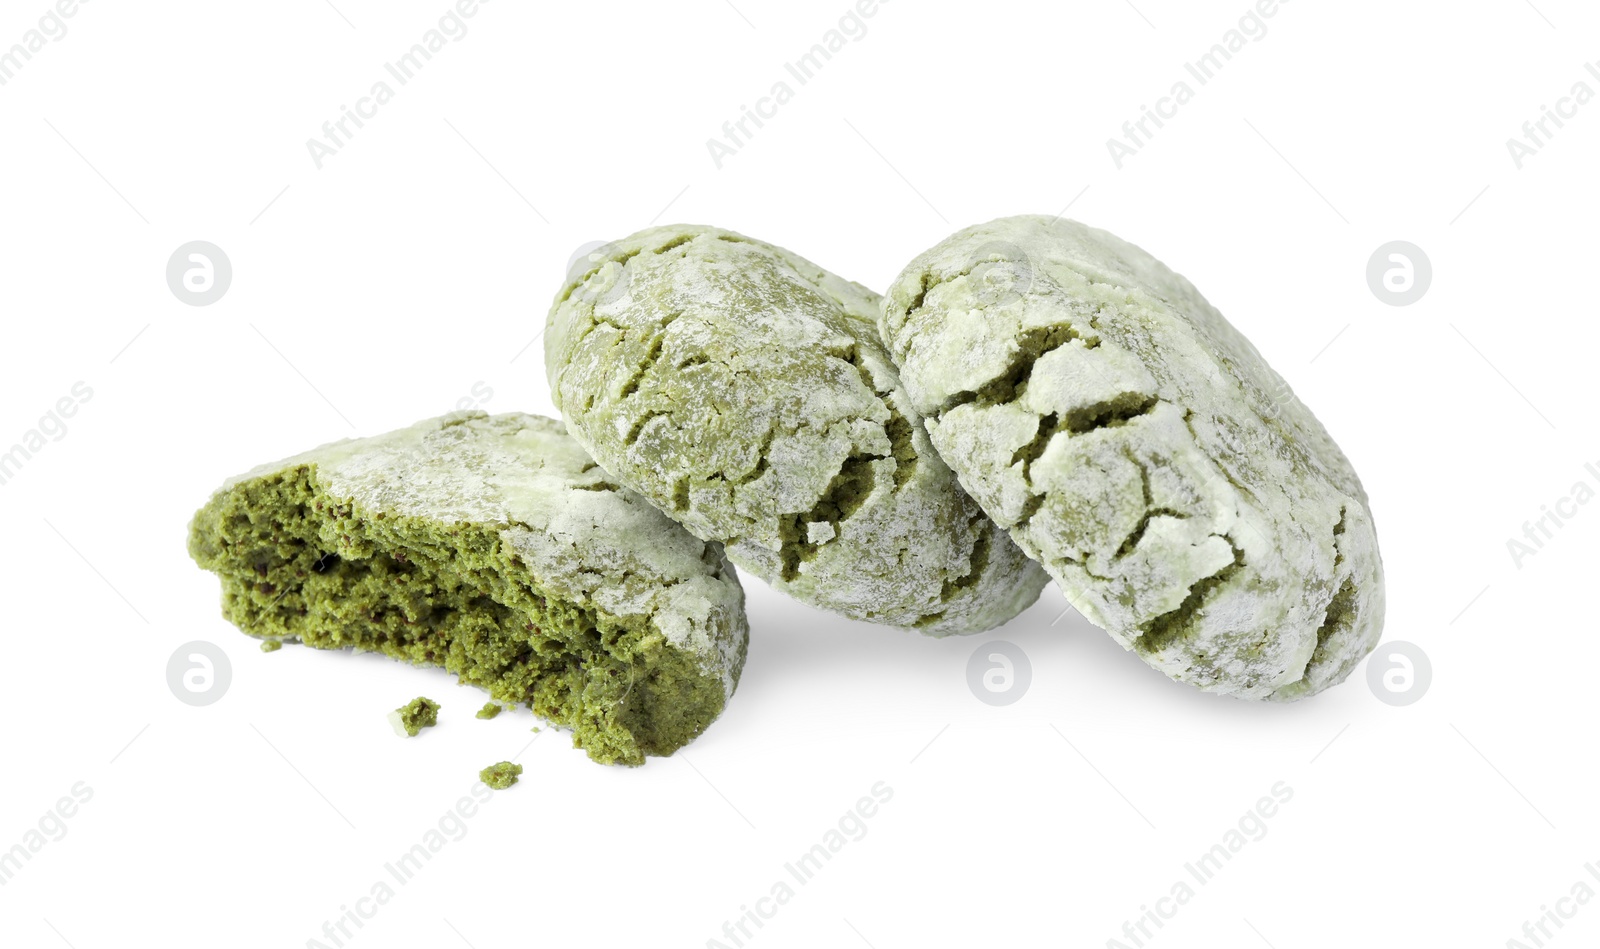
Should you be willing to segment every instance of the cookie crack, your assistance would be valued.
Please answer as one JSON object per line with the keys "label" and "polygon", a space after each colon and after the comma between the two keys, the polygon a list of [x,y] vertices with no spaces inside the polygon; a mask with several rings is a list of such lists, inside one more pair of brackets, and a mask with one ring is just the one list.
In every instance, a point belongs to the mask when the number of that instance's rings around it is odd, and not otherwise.
{"label": "cookie crack", "polygon": [[[923,309],[928,295],[933,288],[939,285],[944,281],[935,278],[931,272],[923,271],[918,277],[918,289],[910,301],[902,316],[902,326],[909,326],[915,315]],[[890,343],[890,347],[897,361],[903,361],[909,349],[909,344],[897,347]],[[909,340],[911,333],[900,334]]]}
{"label": "cookie crack", "polygon": [[1076,340],[1082,342],[1087,349],[1097,349],[1101,343],[1099,336],[1086,336],[1071,324],[1057,324],[1046,327],[1038,327],[1024,331],[1016,340],[1017,349],[1003,370],[987,382],[974,389],[963,390],[950,396],[934,413],[938,418],[961,405],[975,404],[982,408],[1009,404],[1019,399],[1025,394],[1036,361],[1051,352]]}
{"label": "cookie crack", "polygon": [[958,577],[946,579],[942,585],[940,602],[948,604],[963,592],[976,586],[988,565],[991,554],[991,532],[985,528],[985,518],[980,512],[968,521],[968,530],[978,529],[969,558],[969,566],[967,571]]}
{"label": "cookie crack", "polygon": [[635,445],[644,427],[650,422],[659,417],[670,417],[670,413],[660,410],[649,410],[638,417],[631,426],[623,441],[624,446],[631,448]]}
{"label": "cookie crack", "polygon": [[1124,540],[1113,557],[1113,561],[1120,561],[1137,549],[1149,527],[1152,520],[1158,517],[1165,517],[1183,520],[1188,516],[1168,508],[1148,508],[1140,520]]}
{"label": "cookie crack", "polygon": [[784,517],[779,524],[781,573],[783,581],[794,581],[800,576],[801,564],[814,558],[821,544],[810,541],[809,524],[826,523],[832,526],[837,537],[840,526],[859,510],[872,492],[875,480],[871,465],[886,456],[863,453],[853,453],[845,459],[825,490],[809,511]]}
{"label": "cookie crack", "polygon": [[659,325],[659,329],[652,339],[651,344],[644,357],[632,374],[619,391],[618,401],[626,400],[637,392],[645,377],[651,373],[660,361],[663,352],[667,327],[682,315],[680,311],[664,316]]}
{"label": "cookie crack", "polygon": [[862,363],[859,346],[853,344],[844,354],[836,356],[854,367],[865,386],[879,398],[891,415],[882,427],[891,447],[890,455],[896,462],[893,488],[897,490],[905,485],[914,474],[920,459],[913,441],[913,424],[895,404],[893,400],[897,393],[892,385],[886,389],[880,389],[869,367]]}
{"label": "cookie crack", "polygon": [[[1030,496],[1024,501],[1013,529],[1025,528],[1043,504],[1046,494],[1033,488],[1031,465],[1043,455],[1051,440],[1064,433],[1070,437],[1098,430],[1120,426],[1151,413],[1161,402],[1160,398],[1131,390],[1110,399],[1063,413],[1053,413],[1040,417],[1034,437],[1013,453],[1010,466],[1022,465],[1021,476]],[[1130,457],[1141,473],[1147,512],[1138,530],[1141,537],[1150,517],[1156,516],[1149,511],[1152,505],[1148,481],[1148,473],[1142,464]]]}
{"label": "cookie crack", "polygon": [[750,484],[764,476],[769,469],[770,464],[769,459],[771,449],[778,432],[778,426],[774,424],[769,427],[757,452],[757,461],[754,467],[743,475],[735,479],[726,480],[730,486],[737,487]]}
{"label": "cookie crack", "polygon": [[[1316,634],[1316,645],[1301,678],[1325,656],[1327,644],[1334,634],[1354,623],[1356,592],[1353,576],[1347,575],[1330,600]],[[1339,546],[1339,538],[1345,533],[1348,506],[1341,505],[1339,517],[1332,531],[1335,552],[1334,575],[1338,576],[1346,558]]]}
{"label": "cookie crack", "polygon": [[1159,615],[1139,625],[1140,635],[1133,640],[1135,649],[1147,655],[1163,651],[1190,631],[1197,616],[1214,594],[1245,567],[1245,552],[1224,535],[1218,535],[1229,542],[1235,559],[1214,573],[1193,583],[1186,597],[1175,609]]}
{"label": "cookie crack", "polygon": [[[1140,417],[1150,414],[1160,403],[1160,398],[1135,391],[1128,391],[1109,399],[1060,413],[1051,413],[1041,417],[1033,439],[1016,450],[1010,462],[1012,466],[1022,463],[1024,481],[1029,480],[1029,466],[1043,454],[1051,440],[1058,434],[1081,435],[1094,431],[1122,426]],[[1148,473],[1139,465],[1145,484],[1146,504],[1149,504]]]}
{"label": "cookie crack", "polygon": [[1188,515],[1176,510],[1155,505],[1148,467],[1130,452],[1124,450],[1124,456],[1128,461],[1136,466],[1140,474],[1142,497],[1145,511],[1140,520],[1125,538],[1112,558],[1114,562],[1122,560],[1133,552],[1141,542],[1152,520],[1157,517],[1167,517],[1182,520],[1187,519]]}
{"label": "cookie crack", "polygon": [[699,235],[691,234],[684,234],[677,237],[652,251],[655,255],[659,256],[693,241]]}
{"label": "cookie crack", "polygon": [[[591,313],[588,317],[587,325],[583,327],[582,332],[567,344],[567,348],[571,351],[577,351],[600,326],[606,326],[616,330],[620,337],[626,334],[625,328],[602,317]],[[550,324],[555,322],[552,320],[547,322],[547,332]]]}
{"label": "cookie crack", "polygon": [[557,306],[567,303],[575,292],[586,285],[607,263],[615,263],[624,268],[631,259],[639,254],[639,249],[608,256],[595,262],[581,277],[569,280],[562,294],[556,302]]}
{"label": "cookie crack", "polygon": [[[923,271],[918,278],[918,288],[903,312],[902,325],[907,327],[912,320],[925,306],[928,295],[935,289],[946,283],[970,276],[979,264],[937,278],[931,271]],[[903,361],[909,351],[909,342],[904,346],[897,347],[890,344],[897,361]],[[912,334],[902,333],[901,335],[909,340]]]}

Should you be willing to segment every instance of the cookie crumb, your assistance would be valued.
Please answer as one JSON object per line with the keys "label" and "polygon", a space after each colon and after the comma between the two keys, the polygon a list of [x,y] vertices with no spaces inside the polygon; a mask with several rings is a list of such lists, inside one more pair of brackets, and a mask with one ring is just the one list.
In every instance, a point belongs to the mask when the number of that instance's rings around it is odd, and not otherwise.
{"label": "cookie crumb", "polygon": [[502,761],[480,771],[479,776],[482,781],[491,788],[497,790],[504,790],[518,782],[518,777],[523,771],[523,766],[507,761]]}
{"label": "cookie crumb", "polygon": [[435,726],[438,721],[439,704],[425,697],[418,697],[411,702],[391,712],[389,718],[397,733],[410,737],[418,736],[422,728]]}

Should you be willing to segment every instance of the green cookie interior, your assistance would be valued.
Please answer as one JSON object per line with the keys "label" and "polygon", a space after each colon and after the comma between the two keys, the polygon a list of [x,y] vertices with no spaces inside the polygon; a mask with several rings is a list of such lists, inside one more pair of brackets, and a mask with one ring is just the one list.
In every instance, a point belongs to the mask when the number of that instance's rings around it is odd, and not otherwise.
{"label": "green cookie interior", "polygon": [[367,511],[327,493],[311,463],[240,482],[215,496],[193,521],[188,549],[196,562],[222,578],[224,615],[246,633],[258,637],[294,639],[316,648],[375,652],[423,666],[440,666],[504,704],[526,704],[539,716],[573,731],[574,741],[599,763],[638,765],[649,755],[667,755],[695,738],[720,714],[727,699],[723,682],[699,669],[688,654],[671,646],[643,615],[620,617],[547,591],[502,536],[505,525],[451,523]]}

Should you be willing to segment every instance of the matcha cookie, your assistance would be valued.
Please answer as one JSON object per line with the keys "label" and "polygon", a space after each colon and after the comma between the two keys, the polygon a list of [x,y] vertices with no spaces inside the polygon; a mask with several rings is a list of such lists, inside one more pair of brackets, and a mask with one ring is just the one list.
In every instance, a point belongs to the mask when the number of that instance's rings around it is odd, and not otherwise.
{"label": "matcha cookie", "polygon": [[1255,699],[1302,698],[1343,680],[1379,639],[1385,602],[1381,562],[1365,493],[1351,466],[1321,425],[1247,340],[1185,280],[1143,251],[1103,231],[1044,217],[1018,217],[963,230],[919,257],[900,275],[884,302],[881,327],[915,407],[926,416],[932,442],[987,513],[1048,569],[1080,612],[1165,674],[1203,689]]}
{"label": "matcha cookie", "polygon": [[619,482],[639,492],[699,537],[726,543],[730,560],[799,600],[855,618],[942,635],[982,631],[1003,623],[1034,601],[1047,578],[961,490],[953,474],[935,454],[876,332],[878,296],[781,249],[725,230],[675,225],[649,229],[581,258],[551,308],[545,355],[553,397],[574,435]]}
{"label": "matcha cookie", "polygon": [[505,704],[527,703],[539,715],[574,732],[574,744],[602,763],[642,764],[645,755],[666,755],[701,734],[731,697],[745,657],[746,629],[742,590],[719,545],[697,540],[634,494],[613,484],[556,421],[532,415],[452,414],[378,437],[336,443],[230,480],[195,517],[190,530],[189,552],[201,566],[221,575],[224,615],[251,636],[295,639],[312,647],[378,652],[419,665],[441,666]]}

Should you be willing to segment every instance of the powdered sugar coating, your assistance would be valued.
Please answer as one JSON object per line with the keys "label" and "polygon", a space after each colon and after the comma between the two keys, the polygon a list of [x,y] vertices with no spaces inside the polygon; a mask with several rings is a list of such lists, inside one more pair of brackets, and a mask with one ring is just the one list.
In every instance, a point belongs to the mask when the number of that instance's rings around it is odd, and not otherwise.
{"label": "powdered sugar coating", "polygon": [[1289,699],[1311,694],[1343,680],[1380,637],[1384,602],[1382,567],[1366,495],[1353,469],[1321,425],[1256,351],[1187,281],[1132,244],[1072,221],[1020,216],[963,230],[919,257],[900,276],[885,299],[880,326],[915,405],[927,418],[932,442],[986,512],[1051,572],[1078,610],[1165,674],[1205,689],[1250,698]]}
{"label": "powdered sugar coating", "polygon": [[734,562],[803,601],[856,618],[942,635],[992,629],[1032,602],[1048,579],[966,495],[933,450],[876,332],[878,296],[779,248],[713,227],[675,226],[649,229],[608,246],[573,273],[552,306],[545,343],[551,391],[573,434],[618,481],[636,490],[698,537],[724,541]]}

